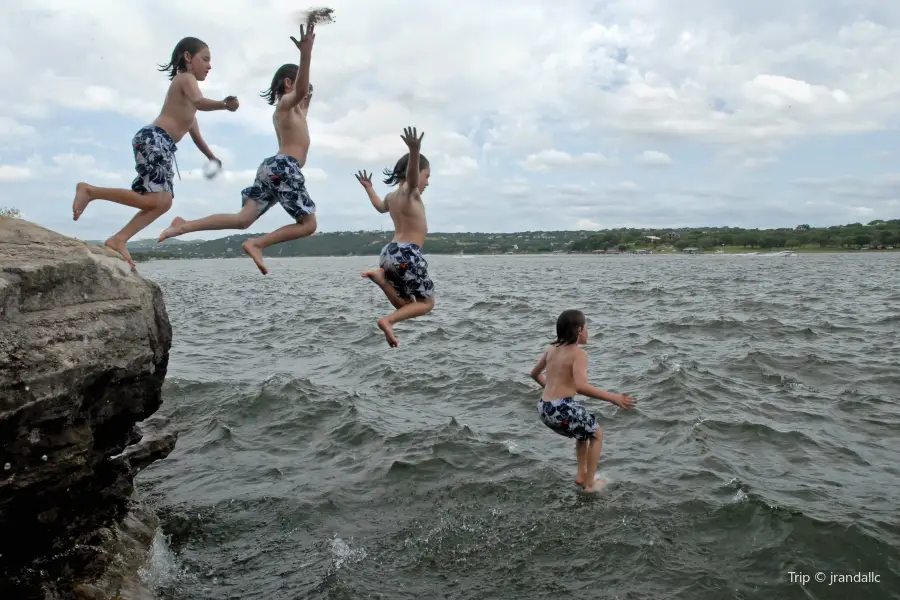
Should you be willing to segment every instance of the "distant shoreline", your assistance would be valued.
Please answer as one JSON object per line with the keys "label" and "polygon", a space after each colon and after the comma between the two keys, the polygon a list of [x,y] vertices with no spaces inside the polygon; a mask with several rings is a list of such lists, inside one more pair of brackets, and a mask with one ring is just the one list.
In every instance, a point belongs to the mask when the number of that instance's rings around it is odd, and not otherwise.
{"label": "distant shoreline", "polygon": [[[585,252],[529,252],[507,253],[478,253],[464,254],[445,252],[429,252],[426,245],[425,252],[426,256],[457,257],[465,258],[478,257],[497,257],[516,258],[594,256],[600,258],[610,256],[682,256],[690,257],[703,256],[726,256],[755,255],[759,256],[776,255],[784,251],[788,251],[798,254],[873,254],[900,252],[900,248],[896,248],[880,250],[874,249],[861,250],[841,248],[828,248],[824,249],[812,248],[784,248],[764,250],[726,249],[722,252],[710,251],[691,253],[679,251],[638,253],[631,251],[603,253]],[[158,252],[148,253],[132,250],[132,256],[136,262],[148,262],[168,260],[217,260],[244,259],[246,255],[218,256],[188,256],[164,255]],[[268,256],[267,259],[291,258],[361,258],[378,259],[379,253],[371,254],[352,254],[278,255]]]}
{"label": "distant shoreline", "polygon": [[[511,233],[460,233],[432,232],[428,234],[424,248],[426,255],[485,256],[489,255],[528,256],[583,254],[770,254],[788,250],[796,254],[892,251],[900,248],[900,218],[890,221],[876,220],[864,225],[860,223],[818,228],[800,224],[793,228],[761,230],[726,227],[670,229],[614,229],[598,231],[531,231]],[[265,253],[268,258],[295,256],[377,256],[393,237],[393,231],[324,232],[270,247]],[[204,258],[223,258],[243,256],[242,243],[259,235],[240,232],[217,239],[189,241],[173,238],[158,245],[152,238],[128,243],[128,251],[145,259]]]}

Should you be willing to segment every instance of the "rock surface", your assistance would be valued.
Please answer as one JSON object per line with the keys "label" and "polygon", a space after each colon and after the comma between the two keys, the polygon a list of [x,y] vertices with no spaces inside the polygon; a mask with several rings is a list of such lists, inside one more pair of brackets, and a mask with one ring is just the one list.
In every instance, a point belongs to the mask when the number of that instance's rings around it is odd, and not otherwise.
{"label": "rock surface", "polygon": [[114,252],[69,238],[23,220],[0,217],[0,598],[138,598],[143,594],[135,584],[135,570],[146,558],[157,520],[134,496],[134,475],[152,462],[166,457],[175,446],[176,435],[166,432],[163,419],[142,422],[159,409],[172,335],[160,287],[138,275]]}

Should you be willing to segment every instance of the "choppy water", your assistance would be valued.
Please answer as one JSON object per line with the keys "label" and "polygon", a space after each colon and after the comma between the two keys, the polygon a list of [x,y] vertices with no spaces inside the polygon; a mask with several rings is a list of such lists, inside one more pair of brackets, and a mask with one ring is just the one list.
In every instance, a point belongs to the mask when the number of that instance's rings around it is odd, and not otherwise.
{"label": "choppy water", "polygon": [[[389,350],[374,321],[390,308],[378,289],[358,276],[375,258],[269,259],[272,275],[262,278],[248,260],[174,261],[139,265],[142,272],[163,286],[175,336],[162,412],[173,417],[181,436],[172,457],[141,474],[140,487],[160,511],[165,531],[150,576],[163,599],[427,598],[484,599],[580,598],[683,599],[900,598],[900,254],[833,255],[792,257],[696,256],[430,257],[439,296],[435,312],[425,318],[397,325],[401,348]],[[557,313],[570,306],[583,309],[590,319],[590,379],[598,386],[634,394],[639,408],[626,414],[605,403],[587,401],[601,415],[605,436],[600,472],[612,481],[602,494],[590,498],[575,488],[573,443],[546,430],[535,415],[539,389],[526,376],[551,338]],[[832,573],[875,573],[881,583],[829,583]],[[792,581],[790,572],[826,573],[826,583]]]}

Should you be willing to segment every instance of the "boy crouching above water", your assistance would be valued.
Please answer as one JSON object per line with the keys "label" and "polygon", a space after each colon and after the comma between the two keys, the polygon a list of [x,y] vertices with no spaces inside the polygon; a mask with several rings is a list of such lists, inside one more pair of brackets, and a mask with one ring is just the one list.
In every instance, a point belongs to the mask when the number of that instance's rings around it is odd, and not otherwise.
{"label": "boy crouching above water", "polygon": [[356,177],[366,191],[373,206],[379,213],[390,213],[395,229],[393,240],[382,248],[379,260],[379,268],[362,273],[379,287],[396,310],[378,320],[377,325],[383,332],[389,347],[397,347],[398,343],[393,331],[393,325],[397,322],[421,316],[431,311],[435,302],[433,282],[428,273],[428,264],[422,253],[427,231],[427,224],[422,194],[428,186],[430,167],[427,158],[420,153],[421,143],[424,133],[417,137],[415,128],[405,128],[402,137],[410,152],[400,158],[392,170],[384,170],[387,185],[398,185],[398,189],[387,194],[383,201],[373,189],[370,174],[360,170]]}
{"label": "boy crouching above water", "polygon": [[589,412],[573,397],[578,394],[610,402],[624,409],[631,409],[636,402],[630,396],[603,391],[589,384],[587,378],[587,352],[578,346],[587,343],[588,331],[584,314],[576,310],[566,310],[557,318],[557,339],[542,356],[530,375],[545,390],[537,406],[539,417],[547,427],[559,434],[576,440],[575,446],[578,468],[576,483],[582,486],[586,492],[595,492],[606,483],[602,480],[594,481],[602,446],[602,431],[598,427],[595,416]]}

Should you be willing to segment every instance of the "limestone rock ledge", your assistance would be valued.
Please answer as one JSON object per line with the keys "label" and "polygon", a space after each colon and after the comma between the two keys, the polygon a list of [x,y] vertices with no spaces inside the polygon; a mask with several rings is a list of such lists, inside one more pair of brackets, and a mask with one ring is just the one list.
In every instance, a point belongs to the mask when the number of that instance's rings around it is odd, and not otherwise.
{"label": "limestone rock ledge", "polygon": [[160,287],[136,274],[112,251],[68,238],[24,220],[0,217],[0,599],[138,598],[147,596],[137,583],[136,571],[147,558],[157,519],[134,495],[134,476],[152,462],[166,457],[176,445],[176,435],[167,430],[164,418],[147,419],[161,407],[161,390],[167,370],[172,334]]}

